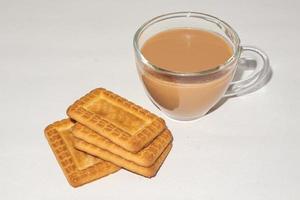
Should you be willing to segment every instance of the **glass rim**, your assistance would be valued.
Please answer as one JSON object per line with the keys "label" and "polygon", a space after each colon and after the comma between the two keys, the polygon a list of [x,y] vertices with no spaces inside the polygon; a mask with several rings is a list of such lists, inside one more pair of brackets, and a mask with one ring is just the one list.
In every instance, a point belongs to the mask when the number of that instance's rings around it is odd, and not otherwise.
{"label": "glass rim", "polygon": [[[150,67],[157,72],[169,75],[180,76],[203,76],[213,74],[221,71],[232,65],[232,63],[236,60],[234,59],[239,57],[241,50],[240,43],[240,39],[238,35],[234,29],[230,25],[224,21],[214,16],[207,14],[199,12],[185,11],[179,12],[173,12],[160,15],[151,19],[147,21],[139,27],[134,36],[133,41],[134,50],[143,63]],[[234,51],[231,57],[224,63],[220,65],[215,66],[214,68],[202,71],[194,72],[181,72],[168,70],[158,66],[152,63],[144,57],[142,53],[138,44],[139,39],[142,34],[147,28],[156,23],[162,21],[174,18],[180,18],[182,17],[191,17],[203,19],[211,22],[216,24],[220,27],[220,23],[224,27],[228,29],[232,32],[234,37],[237,41],[237,44],[234,45]]]}

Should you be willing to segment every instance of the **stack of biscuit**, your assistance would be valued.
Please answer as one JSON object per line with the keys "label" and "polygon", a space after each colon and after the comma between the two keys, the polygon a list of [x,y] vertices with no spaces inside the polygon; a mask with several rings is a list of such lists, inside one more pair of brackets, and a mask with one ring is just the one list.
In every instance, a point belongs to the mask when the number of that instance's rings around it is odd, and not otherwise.
{"label": "stack of biscuit", "polygon": [[48,126],[45,130],[45,134],[54,153],[70,184],[75,187],[79,186],[115,172],[122,168],[149,178],[155,176],[157,172],[167,156],[172,147],[172,137],[171,133],[166,126],[164,120],[160,118],[139,106],[109,91],[102,88],[97,88],[78,100],[68,108],[67,114],[70,118],[56,122]]}

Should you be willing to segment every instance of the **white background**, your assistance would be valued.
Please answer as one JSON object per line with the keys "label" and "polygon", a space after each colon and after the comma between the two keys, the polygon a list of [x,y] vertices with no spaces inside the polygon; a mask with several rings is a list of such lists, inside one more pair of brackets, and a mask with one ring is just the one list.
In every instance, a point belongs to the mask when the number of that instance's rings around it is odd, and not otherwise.
{"label": "white background", "polygon": [[[300,94],[299,90],[300,82],[299,38],[300,34],[300,3],[296,0],[275,1],[259,0],[243,1],[239,0],[215,1],[217,0],[173,1],[166,0],[104,1],[97,0],[85,1],[58,0],[48,1],[36,0],[20,1],[0,0],[0,159],[0,199],[136,199],[235,200],[300,200]],[[145,94],[136,72],[132,44],[133,34],[142,23],[155,16],[169,12],[186,10],[205,12],[221,18],[233,26],[239,34],[243,44],[255,45],[266,51],[270,58],[274,74],[268,85],[254,93],[229,100],[215,111],[196,121],[188,123],[180,123],[167,119],[155,108]],[[147,179],[123,170],[110,176],[76,189],[69,186],[46,141],[43,131],[47,124],[66,117],[66,108],[78,98],[96,87],[104,87],[113,91],[165,118],[174,136],[174,146],[169,156],[156,177],[152,179]]]}

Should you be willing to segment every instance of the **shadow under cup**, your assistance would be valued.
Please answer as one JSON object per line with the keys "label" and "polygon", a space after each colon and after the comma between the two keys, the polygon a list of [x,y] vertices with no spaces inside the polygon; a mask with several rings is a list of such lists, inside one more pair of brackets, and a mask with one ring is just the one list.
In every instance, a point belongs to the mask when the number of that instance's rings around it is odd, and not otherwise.
{"label": "shadow under cup", "polygon": [[[141,80],[149,97],[158,108],[171,118],[179,120],[192,120],[200,117],[204,115],[223,97],[231,83],[241,54],[242,48],[240,45],[240,40],[236,32],[226,23],[212,16],[200,13],[190,12],[178,12],[159,16],[143,24],[137,31],[134,37],[134,45],[137,69]],[[186,73],[171,71],[156,66],[145,58],[141,52],[144,43],[150,38],[160,32],[177,28],[188,28],[199,29],[215,33],[221,36],[225,39],[232,49],[233,55],[224,64],[209,70],[205,71]]]}

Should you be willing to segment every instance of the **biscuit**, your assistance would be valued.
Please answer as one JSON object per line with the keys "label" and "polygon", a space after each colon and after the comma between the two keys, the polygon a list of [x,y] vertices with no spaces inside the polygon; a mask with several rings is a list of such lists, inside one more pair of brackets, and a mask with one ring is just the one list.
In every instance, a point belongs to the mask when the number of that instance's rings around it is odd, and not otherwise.
{"label": "biscuit", "polygon": [[69,119],[58,121],[48,126],[45,130],[45,135],[52,150],[69,183],[74,187],[77,187],[100,178],[106,176],[119,170],[119,167],[111,163],[87,154],[78,150],[74,148],[73,143],[74,136],[72,136],[71,129],[75,124]]}
{"label": "biscuit", "polygon": [[155,162],[152,166],[148,167],[143,167],[125,159],[121,157],[110,152],[100,148],[92,144],[86,142],[82,140],[75,137],[74,140],[74,144],[75,148],[88,153],[95,156],[113,163],[123,168],[140,175],[150,178],[156,175],[157,172],[162,164],[166,158],[172,147],[172,143],[169,144],[164,151]]}
{"label": "biscuit", "polygon": [[165,124],[164,120],[160,118],[139,106],[113,93],[102,88],[97,88],[78,100],[68,108],[67,112],[68,116],[85,125],[89,128],[93,130],[112,141],[114,143],[129,151],[136,153],[148,144],[165,129]]}
{"label": "biscuit", "polygon": [[81,124],[77,122],[72,130],[73,135],[78,138],[96,146],[100,148],[108,151],[121,157],[125,159],[133,162],[141,166],[148,167],[152,165],[157,159],[172,140],[172,136],[169,130],[167,128],[158,136],[146,147],[140,151],[136,153],[132,153],[113,143],[111,141],[92,130]]}

